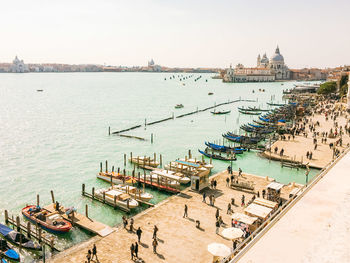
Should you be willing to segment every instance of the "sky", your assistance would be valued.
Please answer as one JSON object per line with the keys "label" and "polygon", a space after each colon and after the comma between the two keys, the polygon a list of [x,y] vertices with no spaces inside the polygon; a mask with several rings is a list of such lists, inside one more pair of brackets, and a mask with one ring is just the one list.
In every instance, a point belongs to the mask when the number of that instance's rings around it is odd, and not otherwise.
{"label": "sky", "polygon": [[106,0],[0,0],[0,62],[10,62],[17,55],[27,63],[107,64],[105,65],[145,66],[152,57],[156,64],[172,67],[227,67],[241,63],[246,66],[255,66],[257,55],[265,53],[271,58],[278,44],[287,65],[291,68],[314,67],[322,68],[350,64],[350,17],[350,1],[340,0],[327,1],[319,0],[281,0],[277,1],[267,0],[218,0],[214,1],[198,0],[134,0],[130,1]]}

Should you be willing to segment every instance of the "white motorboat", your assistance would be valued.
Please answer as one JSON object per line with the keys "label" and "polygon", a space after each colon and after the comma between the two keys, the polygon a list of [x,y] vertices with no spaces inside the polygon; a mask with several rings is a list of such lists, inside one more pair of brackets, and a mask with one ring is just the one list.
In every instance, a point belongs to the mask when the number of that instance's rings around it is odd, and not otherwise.
{"label": "white motorboat", "polygon": [[126,209],[131,209],[135,208],[139,206],[139,203],[128,194],[125,193],[119,190],[107,188],[103,188],[95,191],[96,196],[103,198],[103,192],[105,195],[105,201],[112,205],[114,205],[114,199],[116,199],[116,203],[115,201],[116,206]]}

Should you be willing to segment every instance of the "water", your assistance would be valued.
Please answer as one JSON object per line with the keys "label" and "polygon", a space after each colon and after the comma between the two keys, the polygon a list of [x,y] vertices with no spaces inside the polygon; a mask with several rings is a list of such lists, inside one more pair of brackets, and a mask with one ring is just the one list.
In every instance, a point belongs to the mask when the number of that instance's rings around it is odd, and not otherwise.
{"label": "water", "polygon": [[[153,155],[154,152],[163,154],[163,163],[185,156],[190,148],[194,156],[200,157],[197,149],[205,149],[204,141],[222,141],[221,135],[227,131],[238,131],[241,124],[251,121],[257,117],[239,114],[237,106],[257,106],[267,108],[266,102],[273,96],[275,102],[282,102],[282,90],[293,87],[294,82],[258,83],[223,83],[219,80],[210,79],[213,74],[197,74],[185,81],[169,80],[170,76],[179,74],[161,73],[30,73],[26,74],[0,74],[0,211],[2,215],[6,208],[12,214],[20,214],[21,208],[27,204],[36,202],[36,194],[40,194],[41,205],[50,203],[50,190],[54,190],[56,199],[66,206],[73,206],[83,213],[85,204],[89,204],[89,213],[91,217],[112,226],[121,222],[122,212],[92,201],[81,196],[81,184],[85,182],[87,190],[109,185],[95,178],[99,168],[99,162],[109,160],[109,165],[123,168],[123,154],[133,152],[133,155]],[[242,155],[237,155],[238,160],[232,164],[234,169],[242,168],[243,172],[272,177],[283,183],[296,182],[305,183],[305,171],[281,167],[279,163],[260,158],[255,151]],[[144,137],[147,141],[108,135],[108,126],[114,131],[145,123],[168,117],[173,114],[178,115],[238,98],[256,99],[258,102],[240,102],[219,107],[231,111],[230,115],[214,116],[208,111],[131,131],[126,134]],[[60,247],[66,247],[87,239],[91,234],[75,229],[60,239]],[[154,203],[164,200],[169,195],[146,189],[155,196]],[[214,173],[227,168],[227,163],[214,160]],[[178,102],[186,106],[182,109],[173,109]],[[154,144],[150,143],[150,135],[154,133]],[[204,76],[199,80],[194,82],[195,76]],[[310,178],[318,172],[312,169]],[[208,92],[214,92],[213,96],[208,96]],[[258,92],[259,87],[266,92]],[[180,74],[188,77],[192,74]],[[44,92],[36,92],[41,88]],[[129,163],[126,168],[131,170]]]}

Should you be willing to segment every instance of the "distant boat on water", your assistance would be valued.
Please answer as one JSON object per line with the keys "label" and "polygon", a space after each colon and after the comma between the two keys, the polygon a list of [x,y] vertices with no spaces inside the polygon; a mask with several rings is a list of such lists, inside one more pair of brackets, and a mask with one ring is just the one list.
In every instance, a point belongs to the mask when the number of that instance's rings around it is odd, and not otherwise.
{"label": "distant boat on water", "polygon": [[37,92],[43,92],[43,89],[37,89]]}

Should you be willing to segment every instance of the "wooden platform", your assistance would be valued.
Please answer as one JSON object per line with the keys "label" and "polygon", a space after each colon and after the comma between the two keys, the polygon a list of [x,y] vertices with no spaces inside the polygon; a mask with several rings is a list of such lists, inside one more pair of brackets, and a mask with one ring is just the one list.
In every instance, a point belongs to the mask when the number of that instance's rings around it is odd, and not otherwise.
{"label": "wooden platform", "polygon": [[[65,208],[61,206],[60,207],[60,213],[65,219],[82,228],[100,236],[104,237],[115,231],[112,228],[104,224],[89,218],[84,215],[80,214],[81,213],[74,212],[74,218],[68,217],[65,213]],[[47,211],[53,212],[55,211],[54,207],[54,203],[44,207],[44,209],[49,210]]]}

